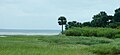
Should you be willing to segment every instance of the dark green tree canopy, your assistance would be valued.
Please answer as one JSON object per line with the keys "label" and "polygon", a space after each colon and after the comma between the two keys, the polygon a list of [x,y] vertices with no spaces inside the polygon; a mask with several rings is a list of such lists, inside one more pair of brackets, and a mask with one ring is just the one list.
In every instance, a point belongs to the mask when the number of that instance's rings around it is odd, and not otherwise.
{"label": "dark green tree canopy", "polygon": [[107,13],[103,11],[102,10],[99,14],[95,15],[94,16],[92,21],[91,22],[92,26],[95,27],[104,27],[109,23],[107,21],[109,20],[108,17]]}
{"label": "dark green tree canopy", "polygon": [[104,11],[102,11],[98,14],[93,16],[93,19],[97,19],[106,18],[107,17],[107,13]]}
{"label": "dark green tree canopy", "polygon": [[[73,27],[82,27],[86,26],[91,27],[108,27],[115,28],[120,27],[120,8],[119,8],[115,10],[115,14],[113,15],[106,15],[108,14],[104,11],[101,11],[101,12],[97,14],[92,17],[93,20],[89,22],[87,22],[81,23],[76,21],[68,22],[66,25],[66,29]],[[65,19],[65,17],[64,17],[62,17],[58,20]],[[60,24],[61,24],[61,23],[60,22]]]}
{"label": "dark green tree canopy", "polygon": [[114,22],[120,22],[120,8],[119,8],[115,10],[114,19],[113,18]]}
{"label": "dark green tree canopy", "polygon": [[115,14],[116,13],[120,12],[120,8],[119,8],[115,10]]}
{"label": "dark green tree canopy", "polygon": [[65,25],[67,22],[66,18],[64,16],[60,16],[58,19],[59,26],[60,25]]}
{"label": "dark green tree canopy", "polygon": [[72,22],[68,22],[65,27],[66,27],[66,30],[73,27],[82,27],[82,24],[80,22],[74,21],[70,21]]}
{"label": "dark green tree canopy", "polygon": [[81,25],[84,26],[92,27],[91,26],[91,22],[85,22]]}

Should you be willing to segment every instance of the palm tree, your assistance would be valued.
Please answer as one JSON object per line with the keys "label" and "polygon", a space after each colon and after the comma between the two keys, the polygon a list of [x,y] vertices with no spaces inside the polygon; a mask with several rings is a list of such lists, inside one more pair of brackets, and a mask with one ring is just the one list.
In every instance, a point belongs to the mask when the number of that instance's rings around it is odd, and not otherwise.
{"label": "palm tree", "polygon": [[62,25],[62,35],[63,33],[63,25],[66,25],[67,21],[65,17],[64,16],[60,16],[58,19],[58,24],[61,25]]}

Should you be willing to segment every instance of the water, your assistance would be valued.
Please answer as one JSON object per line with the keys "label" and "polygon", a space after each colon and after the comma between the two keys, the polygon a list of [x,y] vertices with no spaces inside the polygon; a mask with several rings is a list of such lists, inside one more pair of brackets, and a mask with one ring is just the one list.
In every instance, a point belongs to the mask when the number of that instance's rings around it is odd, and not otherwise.
{"label": "water", "polygon": [[57,35],[62,31],[58,30],[24,30],[12,29],[0,29],[0,35]]}

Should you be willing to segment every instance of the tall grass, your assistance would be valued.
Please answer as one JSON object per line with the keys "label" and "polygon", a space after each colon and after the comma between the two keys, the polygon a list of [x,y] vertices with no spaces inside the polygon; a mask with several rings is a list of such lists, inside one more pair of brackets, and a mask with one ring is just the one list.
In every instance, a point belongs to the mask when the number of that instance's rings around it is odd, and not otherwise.
{"label": "tall grass", "polygon": [[[62,36],[57,37],[59,36],[9,36],[5,37],[0,37],[0,55],[93,55],[93,54],[89,52],[85,53],[87,52],[80,49],[85,47],[87,46],[83,46],[74,44],[64,44],[59,42],[64,41],[70,41],[68,37]],[[69,38],[72,40],[73,37]],[[75,41],[74,39],[73,42]]]}
{"label": "tall grass", "polygon": [[118,34],[120,34],[120,30],[119,29],[105,28],[93,28],[89,27],[77,28],[74,27],[74,28],[69,29],[64,32],[66,36],[90,36],[103,37],[111,38],[115,38],[116,34],[118,38]]}
{"label": "tall grass", "polygon": [[116,55],[120,54],[120,46],[118,45],[113,44],[115,45],[112,44],[98,44],[100,45],[96,45],[89,47],[89,49],[88,50],[94,53],[101,55]]}
{"label": "tall grass", "polygon": [[12,36],[0,37],[0,55],[97,55],[102,54],[100,55],[109,54],[107,55],[114,54],[112,55],[118,54],[120,53],[120,49],[119,49],[120,44],[120,40],[119,38],[115,39],[111,39],[102,37],[93,37],[77,36],[61,36],[58,35],[54,36]]}
{"label": "tall grass", "polygon": [[91,37],[79,36],[81,37],[77,36],[66,36],[68,37],[64,36],[60,36],[62,37],[52,37],[48,38],[50,37],[46,38],[41,38],[37,40],[41,40],[41,41],[50,43],[55,44],[76,44],[89,45],[102,44],[110,43],[114,41],[111,39],[104,38],[100,37]]}

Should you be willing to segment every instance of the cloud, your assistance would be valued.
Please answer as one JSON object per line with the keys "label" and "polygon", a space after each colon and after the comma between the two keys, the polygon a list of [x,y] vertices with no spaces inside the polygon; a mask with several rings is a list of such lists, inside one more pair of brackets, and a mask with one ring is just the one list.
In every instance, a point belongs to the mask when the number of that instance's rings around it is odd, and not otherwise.
{"label": "cloud", "polygon": [[[101,11],[105,11],[109,14],[114,14],[114,10],[117,8],[118,8],[120,0],[0,0],[0,19],[3,21],[0,21],[0,26],[5,28],[7,27],[3,25],[7,25],[8,28],[16,27],[18,28],[22,27],[23,28],[34,28],[36,27],[41,28],[42,25],[45,29],[46,28],[51,28],[51,26],[52,24],[52,27],[58,29],[59,27],[57,25],[57,18],[61,15],[63,15],[67,17],[68,21],[70,21],[74,20],[82,22],[86,21],[90,21],[92,18],[92,16],[100,12]],[[43,23],[46,25],[43,25],[41,24]]]}

